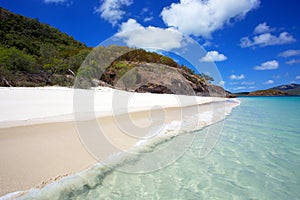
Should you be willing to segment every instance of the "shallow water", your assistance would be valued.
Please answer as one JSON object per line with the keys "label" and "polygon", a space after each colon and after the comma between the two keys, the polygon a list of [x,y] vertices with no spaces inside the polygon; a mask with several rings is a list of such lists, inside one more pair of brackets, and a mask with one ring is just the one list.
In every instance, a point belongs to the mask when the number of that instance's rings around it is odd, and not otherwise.
{"label": "shallow water", "polygon": [[[300,199],[300,97],[258,97],[256,98],[241,98],[241,106],[234,108],[232,114],[225,119],[220,140],[209,155],[203,158],[200,150],[201,150],[207,131],[215,126],[222,126],[222,122],[200,130],[179,136],[185,138],[194,137],[192,145],[187,148],[182,157],[159,170],[148,173],[133,174],[110,168],[99,166],[86,172],[81,173],[67,179],[62,185],[56,184],[49,186],[42,191],[29,195],[24,199]],[[151,160],[144,159],[142,155],[135,160],[124,162],[120,168],[133,167],[141,163],[151,164]],[[153,151],[164,146],[168,142],[155,145],[150,149]]]}

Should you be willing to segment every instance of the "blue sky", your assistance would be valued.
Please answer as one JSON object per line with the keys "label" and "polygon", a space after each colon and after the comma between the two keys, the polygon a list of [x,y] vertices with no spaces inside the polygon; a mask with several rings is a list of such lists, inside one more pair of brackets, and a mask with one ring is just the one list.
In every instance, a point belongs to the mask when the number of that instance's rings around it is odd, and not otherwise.
{"label": "blue sky", "polygon": [[[283,84],[300,83],[300,14],[299,10],[300,4],[299,0],[205,0],[166,0],[162,1],[146,0],[87,0],[83,1],[75,0],[0,0],[0,6],[13,12],[33,18],[37,18],[42,22],[55,27],[89,46],[96,46],[114,34],[118,34],[125,38],[127,42],[134,46],[141,47],[147,43],[152,42],[164,49],[171,51],[183,45],[183,37],[191,37],[206,50],[205,54],[198,54],[202,63],[210,63],[213,59],[222,77],[223,83],[218,79],[216,84],[224,84],[224,87],[232,92],[250,91],[264,89]],[[141,29],[139,33],[126,34],[126,31]],[[144,38],[138,37],[142,35]]]}

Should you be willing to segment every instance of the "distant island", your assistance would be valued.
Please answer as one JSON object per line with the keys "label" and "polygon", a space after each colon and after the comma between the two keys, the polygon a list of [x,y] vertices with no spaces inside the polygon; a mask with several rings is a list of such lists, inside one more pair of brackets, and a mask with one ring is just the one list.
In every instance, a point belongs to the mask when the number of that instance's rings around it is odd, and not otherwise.
{"label": "distant island", "polygon": [[270,88],[265,90],[259,90],[251,92],[247,92],[235,93],[235,95],[240,96],[300,96],[300,84],[285,84],[287,85],[282,85],[275,87]]}

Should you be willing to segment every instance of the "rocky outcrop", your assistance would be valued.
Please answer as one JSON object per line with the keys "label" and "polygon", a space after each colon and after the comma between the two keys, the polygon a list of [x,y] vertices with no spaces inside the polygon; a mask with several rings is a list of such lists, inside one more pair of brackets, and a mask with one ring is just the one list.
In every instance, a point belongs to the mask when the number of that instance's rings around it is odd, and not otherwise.
{"label": "rocky outcrop", "polygon": [[135,90],[135,92],[142,92],[140,93],[147,92],[151,93],[166,94],[173,94],[173,92],[168,88],[164,86],[151,83],[148,83],[150,84],[140,86],[140,87]]}
{"label": "rocky outcrop", "polygon": [[236,98],[237,96],[233,94],[228,91],[224,90],[222,87],[215,85],[209,84],[208,87],[209,92],[209,96],[220,97],[232,98]]}
{"label": "rocky outcrop", "polygon": [[[131,62],[129,65],[133,68],[125,73],[119,78],[118,72],[115,72],[111,70],[107,70],[102,77],[102,81],[111,84],[115,88],[123,90],[133,91],[140,92],[161,93],[174,94],[184,95],[213,96],[225,96],[225,92],[223,88],[219,87],[217,92],[214,90],[213,94],[209,90],[209,84],[202,78],[197,75],[188,72],[180,68],[175,67],[171,67],[166,65],[155,63],[136,63]],[[220,94],[223,93],[224,95]]]}
{"label": "rocky outcrop", "polygon": [[65,74],[66,75],[58,74],[50,75],[46,73],[37,73],[17,72],[19,73],[15,73],[8,81],[4,76],[0,76],[0,87],[36,87],[45,86],[58,85],[69,86],[73,86],[75,78],[71,75]]}

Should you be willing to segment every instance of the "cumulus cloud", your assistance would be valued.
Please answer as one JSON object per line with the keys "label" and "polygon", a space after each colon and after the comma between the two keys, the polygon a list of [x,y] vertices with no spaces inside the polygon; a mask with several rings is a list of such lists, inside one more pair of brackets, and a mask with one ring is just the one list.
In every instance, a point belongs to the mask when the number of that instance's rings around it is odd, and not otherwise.
{"label": "cumulus cloud", "polygon": [[296,39],[291,35],[287,32],[283,32],[278,36],[273,35],[270,33],[266,33],[256,36],[253,37],[253,39],[249,39],[249,37],[245,37],[241,38],[240,42],[240,46],[243,48],[255,46],[265,47],[266,46],[280,45],[292,43],[296,41]]}
{"label": "cumulus cloud", "polygon": [[296,76],[296,79],[299,80],[300,78],[300,76]]}
{"label": "cumulus cloud", "polygon": [[263,83],[264,84],[268,84],[266,85],[270,84],[273,84],[275,82],[273,80],[269,80]]}
{"label": "cumulus cloud", "polygon": [[209,51],[205,56],[200,59],[200,61],[205,62],[217,62],[227,60],[227,57],[223,54],[221,54],[217,51]]}
{"label": "cumulus cloud", "polygon": [[119,32],[126,32],[135,30],[139,29],[143,29],[145,28],[134,19],[128,19],[128,21],[121,24]]}
{"label": "cumulus cloud", "polygon": [[126,44],[131,47],[146,48],[154,48],[166,50],[170,50],[174,48],[178,48],[181,47],[181,43],[183,39],[183,35],[175,29],[171,28],[163,29],[164,28],[152,27],[153,26],[144,27],[135,20],[130,18],[127,22],[121,24],[119,32],[115,35],[125,40]]}
{"label": "cumulus cloud", "polygon": [[231,80],[241,80],[245,78],[245,76],[246,75],[242,74],[238,76],[239,75],[234,75],[234,74],[229,77]]}
{"label": "cumulus cloud", "polygon": [[172,3],[169,7],[165,7],[161,13],[162,18],[165,24],[170,27],[174,27],[184,34],[198,36],[202,36],[210,39],[212,33],[218,29],[222,29],[224,25],[235,19],[240,19],[246,15],[249,11],[259,6],[261,0],[205,0],[207,1],[199,0],[180,0],[180,3]]}
{"label": "cumulus cloud", "polygon": [[288,50],[283,52],[279,54],[280,57],[284,57],[287,58],[285,57],[299,56],[300,54],[300,49],[296,50]]}
{"label": "cumulus cloud", "polygon": [[300,63],[300,59],[293,59],[288,61],[287,60],[286,64],[291,65],[297,64]]}
{"label": "cumulus cloud", "polygon": [[273,31],[273,29],[269,27],[265,21],[264,23],[262,23],[256,26],[255,30],[254,31],[255,34],[267,33]]}
{"label": "cumulus cloud", "polygon": [[133,2],[132,0],[104,0],[99,8],[96,8],[95,11],[100,14],[101,17],[106,20],[110,22],[113,26],[117,24],[122,18],[124,16],[125,12],[126,11],[122,10],[122,7],[126,6],[130,6]]}
{"label": "cumulus cloud", "polygon": [[273,70],[279,68],[279,64],[278,61],[274,60],[270,60],[272,61],[268,61],[263,63],[259,66],[255,66],[254,69],[255,70]]}

